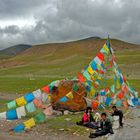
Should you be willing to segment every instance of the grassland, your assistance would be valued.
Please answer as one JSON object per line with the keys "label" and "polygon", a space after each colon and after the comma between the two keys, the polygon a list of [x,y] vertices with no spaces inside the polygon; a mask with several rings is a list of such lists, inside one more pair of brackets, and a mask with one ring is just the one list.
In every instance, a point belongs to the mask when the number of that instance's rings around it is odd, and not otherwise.
{"label": "grassland", "polygon": [[[97,53],[101,48],[105,41],[104,39],[86,39],[88,40],[75,41],[75,42],[48,44],[34,46],[28,49],[19,55],[8,59],[0,59],[0,92],[7,93],[23,93],[30,92],[43,86],[49,83],[54,80],[66,78],[72,78],[80,71],[95,57]],[[115,51],[117,62],[122,71],[123,74],[127,76],[131,84],[135,88],[139,91],[140,89],[139,85],[140,81],[140,46],[123,42],[118,40],[111,40],[112,46]],[[107,80],[107,84],[112,82],[111,78]]]}

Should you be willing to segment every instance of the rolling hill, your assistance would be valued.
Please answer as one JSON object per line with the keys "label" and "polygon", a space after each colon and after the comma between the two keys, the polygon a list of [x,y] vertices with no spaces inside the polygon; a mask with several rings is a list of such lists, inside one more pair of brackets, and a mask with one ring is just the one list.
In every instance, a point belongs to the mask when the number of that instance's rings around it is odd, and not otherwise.
{"label": "rolling hill", "polygon": [[15,45],[7,48],[0,51],[0,54],[10,56],[14,56],[18,54],[31,47],[31,45],[21,44],[17,45]]}
{"label": "rolling hill", "polygon": [[[76,75],[78,71],[82,70],[96,55],[106,41],[105,39],[95,38],[89,38],[72,42],[58,43],[42,44],[33,46],[23,51],[12,58],[6,59],[0,61],[0,92],[18,92],[22,93],[34,90],[47,84],[53,80],[60,79],[67,77],[67,78],[71,78]],[[114,39],[111,39],[111,43],[114,50],[117,58],[117,62],[121,68],[123,73],[128,76],[129,79],[133,82],[135,87],[139,89],[138,85],[140,77],[140,45],[131,44],[126,42]],[[3,84],[7,82],[7,85]]]}

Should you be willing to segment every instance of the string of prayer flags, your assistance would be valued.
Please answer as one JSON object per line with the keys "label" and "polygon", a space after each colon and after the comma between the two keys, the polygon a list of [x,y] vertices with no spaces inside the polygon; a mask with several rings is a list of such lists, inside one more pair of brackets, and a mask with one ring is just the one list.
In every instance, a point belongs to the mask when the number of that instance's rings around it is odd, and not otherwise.
{"label": "string of prayer flags", "polygon": [[16,110],[18,119],[22,119],[21,118],[26,116],[25,106],[21,106],[20,108],[19,106]]}
{"label": "string of prayer flags", "polygon": [[74,97],[72,92],[70,91],[67,95],[66,93],[66,97],[70,98],[68,99],[73,99]]}
{"label": "string of prayer flags", "polygon": [[7,108],[9,109],[13,109],[17,107],[16,102],[14,99],[13,101],[12,101],[8,103],[7,104]]}
{"label": "string of prayer flags", "polygon": [[18,106],[23,106],[27,104],[26,100],[25,100],[24,96],[21,97],[16,99],[16,102]]}
{"label": "string of prayer flags", "polygon": [[24,96],[24,97],[27,103],[32,102],[33,101],[35,97],[34,97],[33,93],[29,93]]}
{"label": "string of prayer flags", "polygon": [[35,126],[35,122],[34,118],[32,118],[22,123],[26,126],[24,127],[29,129]]}

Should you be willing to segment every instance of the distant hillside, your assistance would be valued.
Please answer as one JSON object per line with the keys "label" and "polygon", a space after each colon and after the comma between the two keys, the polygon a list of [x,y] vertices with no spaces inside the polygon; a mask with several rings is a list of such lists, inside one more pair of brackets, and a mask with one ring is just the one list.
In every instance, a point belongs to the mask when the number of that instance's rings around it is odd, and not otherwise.
{"label": "distant hillside", "polygon": [[[54,80],[65,78],[65,77],[70,78],[76,76],[77,72],[81,71],[96,55],[106,41],[106,39],[87,38],[87,39],[80,40],[71,42],[59,43],[42,44],[33,46],[8,59],[0,59],[0,92],[6,92],[23,93],[35,90],[45,85]],[[116,58],[117,63],[121,69],[122,73],[132,79],[136,79],[140,78],[140,45],[131,44],[126,42],[114,39],[111,39],[111,46],[115,52]],[[138,79],[134,85],[134,88],[140,89],[139,85],[139,81]]]}
{"label": "distant hillside", "polygon": [[7,48],[0,51],[0,55],[2,56],[2,55],[6,56],[10,55],[8,56],[14,56],[22,52],[31,47],[31,45],[21,44],[13,46]]}

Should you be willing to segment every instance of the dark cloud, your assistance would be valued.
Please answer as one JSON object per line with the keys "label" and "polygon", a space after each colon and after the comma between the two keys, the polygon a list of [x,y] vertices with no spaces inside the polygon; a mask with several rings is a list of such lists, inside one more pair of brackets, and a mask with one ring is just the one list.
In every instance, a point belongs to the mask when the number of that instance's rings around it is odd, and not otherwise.
{"label": "dark cloud", "polygon": [[0,32],[1,38],[0,36],[1,47],[7,47],[14,44],[21,43],[35,44],[42,43],[61,41],[73,40],[90,36],[97,36],[106,37],[109,33],[113,38],[117,38],[131,42],[136,43],[140,43],[139,37],[140,31],[140,1],[136,0],[127,0],[123,1],[119,0],[27,0],[23,1],[15,0],[11,0],[9,4],[9,0],[0,0],[0,16],[1,20],[11,19],[12,18],[19,19],[22,17],[27,20],[33,17],[34,21],[34,25],[28,25],[21,27],[13,25],[7,26],[9,27],[0,28]]}

